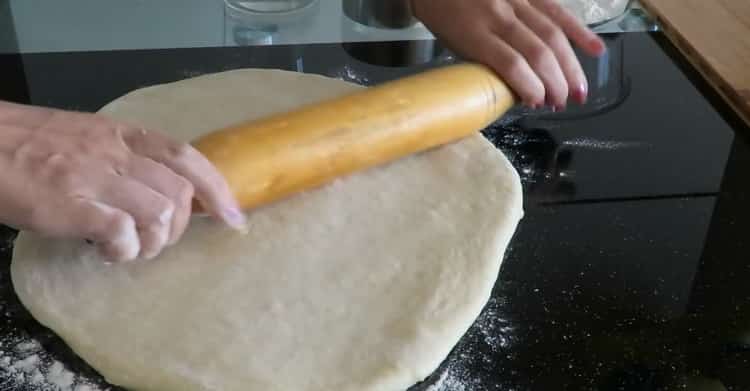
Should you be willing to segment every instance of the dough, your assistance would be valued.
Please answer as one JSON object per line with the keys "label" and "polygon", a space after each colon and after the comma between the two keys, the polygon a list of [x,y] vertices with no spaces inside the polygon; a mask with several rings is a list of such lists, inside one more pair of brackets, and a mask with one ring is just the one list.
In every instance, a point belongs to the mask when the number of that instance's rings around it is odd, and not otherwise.
{"label": "dough", "polygon": [[[153,261],[105,265],[92,248],[78,241],[47,240],[23,231],[16,243],[11,277],[19,297],[35,318],[61,336],[74,350],[111,382],[135,390],[174,391],[206,390],[241,391],[402,391],[433,372],[472,323],[488,299],[499,270],[506,247],[522,214],[522,193],[518,175],[500,151],[479,135],[460,142],[339,180],[331,185],[249,212],[250,233],[246,236],[235,234],[208,219],[195,217],[182,241]],[[360,88],[344,82],[316,76],[269,70],[237,70],[134,91],[103,108],[103,113],[189,140],[209,130],[244,119],[283,110]]]}

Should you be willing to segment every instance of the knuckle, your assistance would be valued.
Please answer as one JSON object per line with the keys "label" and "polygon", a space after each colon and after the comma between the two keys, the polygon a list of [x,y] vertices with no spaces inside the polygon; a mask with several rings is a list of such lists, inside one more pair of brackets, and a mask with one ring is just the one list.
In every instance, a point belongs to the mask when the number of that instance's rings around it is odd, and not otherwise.
{"label": "knuckle", "polygon": [[193,151],[191,146],[187,143],[181,142],[176,142],[169,145],[166,150],[166,157],[171,160],[181,160],[189,158]]}
{"label": "knuckle", "polygon": [[91,114],[85,122],[89,125],[83,129],[87,136],[101,139],[102,138],[109,138],[116,137],[119,133],[119,127],[99,114]]}
{"label": "knuckle", "polygon": [[503,67],[508,74],[513,75],[513,78],[517,78],[522,77],[526,69],[527,64],[525,59],[519,55],[514,54],[508,59],[506,63]]}
{"label": "knuckle", "polygon": [[194,187],[192,183],[186,179],[182,177],[178,177],[177,183],[176,196],[177,201],[181,205],[189,204],[192,200],[194,196],[195,191]]}
{"label": "knuckle", "polygon": [[554,63],[555,59],[553,52],[547,47],[543,45],[537,45],[529,51],[529,62],[533,67],[537,68],[541,68],[549,66]]}
{"label": "knuckle", "polygon": [[102,225],[103,229],[101,238],[104,242],[115,243],[121,242],[123,238],[126,238],[132,235],[136,229],[134,220],[126,213],[118,211],[114,211],[108,214],[106,223]]}
{"label": "knuckle", "polygon": [[51,185],[58,190],[68,190],[79,189],[82,184],[82,179],[77,170],[76,165],[73,160],[61,154],[56,153],[51,155],[43,162],[41,167],[42,177],[46,177]]}
{"label": "knuckle", "polygon": [[506,2],[496,1],[491,1],[483,3],[488,6],[487,11],[497,16],[495,18],[502,18],[507,16],[511,16],[515,17],[515,11],[512,5]]}
{"label": "knuckle", "polygon": [[124,140],[124,126],[112,122],[108,120],[98,119],[94,119],[83,131],[83,136],[76,144],[77,151],[83,156],[98,157],[118,162],[122,162],[129,153],[129,150]]}
{"label": "knuckle", "polygon": [[153,135],[151,134],[143,128],[131,127],[121,127],[121,135],[124,145],[130,150],[149,150],[150,145],[155,144]]}
{"label": "knuckle", "polygon": [[509,15],[505,15],[498,17],[496,27],[500,36],[507,37],[512,35],[518,28],[519,21],[514,14]]}
{"label": "knuckle", "polygon": [[110,128],[110,131],[117,129],[117,123],[108,117],[104,115],[97,113],[93,113],[91,114],[81,114],[83,115],[87,115],[97,124],[102,127]]}
{"label": "knuckle", "polygon": [[559,18],[559,17],[568,13],[567,9],[562,6],[562,5],[555,1],[544,0],[540,0],[537,2],[541,3],[540,7],[545,10],[546,14],[555,19]]}
{"label": "knuckle", "polygon": [[543,27],[539,33],[540,38],[545,42],[551,45],[559,46],[567,43],[567,39],[565,35],[562,30],[557,27],[553,25],[548,25]]}
{"label": "knuckle", "polygon": [[71,171],[64,171],[53,176],[53,186],[58,190],[63,191],[78,190],[82,190],[82,179],[76,174]]}
{"label": "knuckle", "polygon": [[491,8],[489,11],[494,21],[494,27],[500,34],[508,34],[514,31],[520,23],[518,16],[513,8],[502,2],[494,2]]}
{"label": "knuckle", "polygon": [[158,231],[166,227],[168,227],[174,214],[175,208],[175,204],[170,200],[161,196],[155,202],[156,204],[152,212],[144,221],[138,223],[144,230],[153,231]]}

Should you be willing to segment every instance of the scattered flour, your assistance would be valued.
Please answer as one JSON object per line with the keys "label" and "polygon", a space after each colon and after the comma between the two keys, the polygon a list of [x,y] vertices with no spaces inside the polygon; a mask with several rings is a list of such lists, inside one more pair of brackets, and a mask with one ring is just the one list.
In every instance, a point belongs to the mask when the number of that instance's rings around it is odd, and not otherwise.
{"label": "scattered flour", "polygon": [[48,381],[62,389],[69,389],[73,385],[74,381],[74,374],[71,372],[66,370],[64,366],[59,361],[55,361],[49,369],[47,377]]}
{"label": "scattered flour", "polygon": [[450,368],[443,372],[440,378],[433,384],[424,391],[468,391],[469,389],[464,381],[458,376],[454,373],[451,373]]}
{"label": "scattered flour", "polygon": [[482,313],[464,338],[471,342],[466,343],[462,341],[452,353],[444,364],[439,378],[428,386],[424,391],[485,391],[501,389],[502,384],[486,384],[487,379],[479,379],[472,363],[489,363],[503,350],[509,347],[509,335],[514,332],[508,321],[503,318],[499,310],[501,303],[495,298],[491,298]]}
{"label": "scattered flour", "polygon": [[[53,354],[45,350],[39,340],[45,341],[48,335],[40,333],[30,335],[20,324],[24,324],[23,316],[18,316],[24,311],[21,304],[16,300],[8,273],[0,273],[0,391],[108,391],[109,387],[96,385],[97,379],[75,374],[54,358]],[[10,258],[9,253],[16,235],[14,231],[0,224],[0,260],[7,262]],[[8,264],[3,264],[6,269]]]}
{"label": "scattered flour", "polygon": [[607,150],[614,150],[630,148],[649,148],[648,144],[642,142],[628,141],[623,141],[601,140],[585,138],[579,138],[577,139],[567,140],[562,143],[563,145],[590,149]]}
{"label": "scattered flour", "polygon": [[43,349],[40,343],[33,339],[21,339],[16,336],[5,336],[0,342],[0,346],[9,346],[6,350],[0,351],[0,390],[7,391],[15,390],[34,391],[104,391],[68,370],[62,363],[51,358]]}
{"label": "scattered flour", "polygon": [[562,5],[587,24],[597,24],[615,18],[621,14],[626,10],[629,0],[559,0]]}
{"label": "scattered flour", "polygon": [[368,77],[360,72],[354,70],[350,65],[345,65],[339,69],[335,70],[328,75],[330,77],[357,84],[362,85],[369,85],[370,81]]}
{"label": "scattered flour", "polygon": [[35,340],[31,340],[23,342],[16,345],[14,349],[17,353],[32,353],[37,352],[41,349],[41,345]]}
{"label": "scattered flour", "polygon": [[14,363],[11,368],[15,371],[21,371],[25,373],[31,372],[36,369],[39,363],[39,357],[36,355],[32,355]]}
{"label": "scattered flour", "polygon": [[31,384],[36,385],[42,384],[45,380],[45,378],[38,368],[34,370],[34,372],[29,380]]}

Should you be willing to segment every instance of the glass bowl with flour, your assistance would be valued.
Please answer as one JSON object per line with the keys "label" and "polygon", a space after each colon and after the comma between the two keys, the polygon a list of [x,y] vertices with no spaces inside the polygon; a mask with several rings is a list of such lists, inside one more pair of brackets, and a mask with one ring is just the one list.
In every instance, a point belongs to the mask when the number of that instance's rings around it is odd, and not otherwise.
{"label": "glass bowl with flour", "polygon": [[561,4],[589,26],[594,26],[614,20],[624,14],[633,2],[633,0],[559,0]]}

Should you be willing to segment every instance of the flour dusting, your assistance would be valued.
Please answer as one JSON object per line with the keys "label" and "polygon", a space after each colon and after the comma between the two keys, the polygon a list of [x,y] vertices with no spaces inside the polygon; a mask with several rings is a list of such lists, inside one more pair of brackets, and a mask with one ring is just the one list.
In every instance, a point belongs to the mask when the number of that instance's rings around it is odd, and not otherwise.
{"label": "flour dusting", "polygon": [[334,71],[328,75],[330,77],[356,84],[361,85],[369,85],[370,81],[368,77],[356,71],[348,65],[344,65],[343,67]]}
{"label": "flour dusting", "polygon": [[423,391],[486,391],[499,389],[500,384],[487,383],[487,379],[480,379],[475,369],[477,363],[490,363],[493,358],[509,347],[509,335],[514,332],[508,320],[504,319],[499,309],[501,304],[496,298],[491,298],[481,314],[456,348],[441,367],[440,376]]}
{"label": "flour dusting", "polygon": [[600,140],[588,138],[578,138],[564,141],[562,144],[568,146],[601,150],[615,150],[629,148],[646,148],[650,146],[644,142],[626,141]]}
{"label": "flour dusting", "polygon": [[30,391],[104,391],[79,377],[69,370],[60,362],[51,358],[43,349],[40,343],[33,339],[22,340],[15,336],[4,336],[0,344],[5,349],[0,351],[0,390],[5,391],[25,390]]}
{"label": "flour dusting", "polygon": [[452,372],[450,368],[445,370],[437,381],[424,391],[467,391],[466,385],[457,374]]}
{"label": "flour dusting", "polygon": [[104,391],[79,377],[69,370],[60,362],[51,358],[43,349],[40,343],[33,339],[21,339],[15,335],[5,335],[0,342],[0,346],[6,349],[0,351],[0,390],[5,391],[17,390],[38,391]]}
{"label": "flour dusting", "polygon": [[0,337],[0,391],[14,391],[18,390],[31,391],[104,391],[108,389],[99,388],[80,376],[77,376],[60,362],[54,359],[47,353],[39,342],[32,338],[24,338],[14,333]]}

